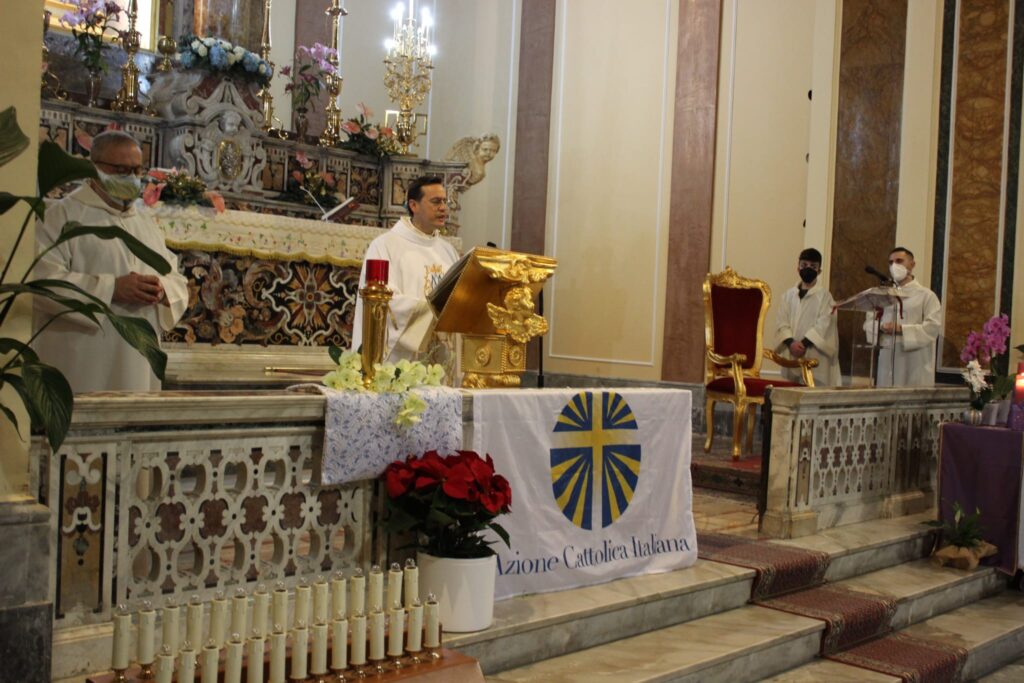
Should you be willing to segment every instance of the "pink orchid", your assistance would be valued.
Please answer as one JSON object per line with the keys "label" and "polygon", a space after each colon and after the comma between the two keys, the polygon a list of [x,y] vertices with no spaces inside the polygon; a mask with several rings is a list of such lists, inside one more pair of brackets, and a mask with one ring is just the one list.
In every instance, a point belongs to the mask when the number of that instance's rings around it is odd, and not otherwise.
{"label": "pink orchid", "polygon": [[151,207],[155,205],[159,202],[163,190],[166,186],[166,183],[159,183],[155,184],[151,183],[146,185],[143,191],[142,197],[145,205]]}
{"label": "pink orchid", "polygon": [[280,74],[287,77],[291,76],[292,69],[292,65],[287,65],[282,67],[279,71]]}
{"label": "pink orchid", "polygon": [[226,209],[225,201],[222,195],[215,191],[207,191],[203,193],[204,198],[210,201],[216,213],[223,213]]}
{"label": "pink orchid", "polygon": [[307,170],[313,166],[313,162],[309,160],[305,152],[300,151],[296,153],[296,159],[299,164],[302,168]]}
{"label": "pink orchid", "polygon": [[341,128],[346,132],[350,134],[358,134],[362,132],[361,126],[356,122],[350,119],[343,122]]}
{"label": "pink orchid", "polygon": [[373,112],[363,103],[361,102],[356,105],[356,108],[360,115],[368,119],[373,118]]}
{"label": "pink orchid", "polygon": [[373,126],[371,126],[365,129],[365,135],[371,140],[376,140],[379,136],[379,132],[377,128]]}

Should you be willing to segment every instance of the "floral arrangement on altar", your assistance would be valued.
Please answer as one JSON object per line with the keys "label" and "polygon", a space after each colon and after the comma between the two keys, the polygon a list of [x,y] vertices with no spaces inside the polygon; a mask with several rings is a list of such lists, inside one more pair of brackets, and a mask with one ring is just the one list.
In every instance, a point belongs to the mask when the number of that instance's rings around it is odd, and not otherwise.
{"label": "floral arrangement on altar", "polygon": [[442,366],[434,364],[426,365],[417,361],[401,360],[397,363],[378,363],[374,365],[375,373],[369,389],[363,383],[361,356],[358,352],[331,346],[328,351],[338,368],[324,375],[321,381],[324,385],[337,390],[360,391],[370,391],[378,393],[390,393],[403,395],[403,401],[393,422],[400,427],[407,427],[420,422],[422,414],[427,407],[424,398],[411,390],[422,386],[440,386],[444,376],[444,370]]}
{"label": "floral arrangement on altar", "polygon": [[340,200],[337,194],[337,180],[332,172],[321,172],[317,169],[316,164],[302,151],[296,153],[295,157],[300,169],[293,170],[288,181],[288,190],[287,195],[294,199],[307,204],[317,204],[322,208],[329,208],[338,204]]}
{"label": "floral arrangement on altar", "polygon": [[218,213],[225,211],[225,203],[223,198],[218,192],[210,191],[202,180],[185,172],[173,168],[168,170],[162,169],[150,169],[147,175],[142,195],[144,203],[151,207],[162,201],[166,203],[185,206],[196,205],[212,207]]}
{"label": "floral arrangement on altar", "polygon": [[399,153],[400,145],[392,128],[369,123],[374,113],[363,103],[358,103],[357,108],[359,117],[346,119],[341,125],[342,130],[349,136],[339,146],[344,149],[371,156],[387,156]]}
{"label": "floral arrangement on altar", "polygon": [[[1009,365],[1008,342],[1010,335],[1009,319],[1005,314],[992,317],[985,322],[981,331],[970,331],[959,358],[966,365],[961,374],[971,391],[971,406],[979,411],[990,401],[1004,399],[1013,388],[1013,378],[1009,374]],[[1024,345],[1018,349],[1024,351]],[[988,374],[992,375],[990,383]]]}
{"label": "floral arrangement on altar", "polygon": [[273,69],[267,62],[251,51],[223,39],[211,37],[199,37],[193,34],[186,34],[179,39],[177,59],[184,69],[203,69],[213,72],[220,72],[250,80],[264,87],[269,84],[273,75]]}
{"label": "floral arrangement on altar", "polygon": [[397,460],[388,465],[381,477],[387,493],[386,504],[389,514],[385,526],[392,532],[415,532],[420,548],[434,557],[457,558],[479,558],[493,555],[492,542],[481,536],[487,529],[493,530],[510,548],[509,534],[494,519],[510,511],[512,492],[507,478],[495,473],[494,463],[490,455],[483,457],[472,451],[462,451],[443,457],[436,451],[430,451],[421,456],[410,456],[405,460]]}
{"label": "floral arrangement on altar", "polygon": [[100,0],[71,0],[74,9],[66,12],[61,18],[61,23],[71,31],[76,43],[75,53],[90,72],[106,71],[106,65],[103,59],[103,52],[111,47],[104,42],[104,37],[109,31],[116,37],[120,32],[113,24],[119,19],[122,9],[116,2]]}
{"label": "floral arrangement on altar", "polygon": [[316,42],[312,47],[298,46],[294,59],[294,66],[283,66],[279,73],[291,79],[285,88],[285,92],[291,94],[293,107],[297,110],[304,110],[315,107],[316,100],[325,87],[328,76],[337,75],[337,50]]}

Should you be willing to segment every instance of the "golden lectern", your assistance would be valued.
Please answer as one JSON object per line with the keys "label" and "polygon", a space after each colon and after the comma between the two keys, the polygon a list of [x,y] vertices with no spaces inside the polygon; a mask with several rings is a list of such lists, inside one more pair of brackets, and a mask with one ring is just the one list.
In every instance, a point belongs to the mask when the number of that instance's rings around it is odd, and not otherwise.
{"label": "golden lectern", "polygon": [[534,300],[546,281],[554,272],[558,261],[552,258],[477,246],[451,267],[428,297],[437,318],[435,331],[462,334],[462,386],[475,388],[520,386],[521,375],[526,369],[526,344],[535,337],[544,335],[548,329],[547,321],[535,312]]}

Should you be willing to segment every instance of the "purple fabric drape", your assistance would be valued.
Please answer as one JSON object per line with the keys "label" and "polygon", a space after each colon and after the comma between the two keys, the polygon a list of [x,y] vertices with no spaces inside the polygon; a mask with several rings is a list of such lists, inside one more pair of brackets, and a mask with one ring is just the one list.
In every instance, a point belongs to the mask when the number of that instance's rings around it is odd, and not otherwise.
{"label": "purple fabric drape", "polygon": [[1013,575],[1018,563],[1017,550],[1021,488],[1022,462],[1024,458],[1024,433],[996,427],[977,427],[947,422],[941,428],[941,452],[939,509],[941,521],[953,523],[953,504],[958,501],[968,515],[980,508],[984,538],[998,547],[998,554],[983,561],[984,564],[996,566],[1002,571]]}

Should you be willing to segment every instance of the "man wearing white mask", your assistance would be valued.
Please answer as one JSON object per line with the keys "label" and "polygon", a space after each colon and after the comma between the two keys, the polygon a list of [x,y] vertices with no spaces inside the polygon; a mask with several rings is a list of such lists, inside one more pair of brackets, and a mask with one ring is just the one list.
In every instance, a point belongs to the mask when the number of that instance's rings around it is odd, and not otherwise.
{"label": "man wearing white mask", "polygon": [[[902,295],[901,305],[888,307],[884,312],[879,325],[879,353],[877,386],[930,386],[934,385],[936,342],[942,326],[942,310],[938,297],[913,277],[915,262],[913,252],[898,246],[889,255],[890,273],[894,283]],[[864,326],[870,344],[875,342],[875,314],[869,314]],[[895,355],[891,350],[895,345]]]}
{"label": "man wearing white mask", "polygon": [[[35,269],[35,277],[68,281],[105,302],[115,314],[146,318],[159,336],[177,323],[187,307],[189,297],[185,278],[177,272],[177,257],[166,247],[163,233],[144,207],[136,203],[141,189],[142,155],[137,141],[121,131],[107,131],[95,137],[89,156],[97,170],[100,180],[90,179],[59,201],[48,201],[44,220],[36,224],[37,253],[52,245],[70,220],[88,226],[119,226],[169,262],[172,271],[163,277],[129,251],[120,240],[103,240],[92,235],[65,241],[44,255]],[[37,296],[35,324],[40,333],[33,344],[42,360],[57,367],[67,378],[74,392],[99,391],[156,391],[161,388],[146,359],[126,342],[104,317],[100,326],[77,314],[54,316],[63,309],[51,307],[49,300]]]}
{"label": "man wearing white mask", "polygon": [[[838,355],[838,336],[836,318],[832,310],[835,302],[829,291],[817,283],[821,272],[822,255],[817,249],[807,248],[800,253],[797,266],[800,283],[784,292],[779,310],[776,336],[777,350],[781,355],[794,359],[807,357],[818,360],[818,364],[813,370],[814,382],[817,387],[841,386],[841,373]],[[802,382],[801,370],[794,368],[782,368],[783,377],[794,382]]]}

